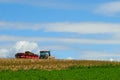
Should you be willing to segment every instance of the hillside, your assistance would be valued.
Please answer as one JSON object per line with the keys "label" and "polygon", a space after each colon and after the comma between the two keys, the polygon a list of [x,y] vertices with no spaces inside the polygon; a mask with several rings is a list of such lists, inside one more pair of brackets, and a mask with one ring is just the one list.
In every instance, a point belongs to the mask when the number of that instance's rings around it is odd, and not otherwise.
{"label": "hillside", "polygon": [[37,69],[51,70],[55,69],[53,70],[59,70],[69,68],[76,66],[77,67],[82,67],[86,66],[84,67],[88,67],[97,66],[95,67],[104,66],[112,66],[110,67],[115,66],[120,66],[120,62],[116,62],[100,61],[94,61],[90,60],[92,61],[86,60],[49,60],[33,59],[0,59],[0,70],[14,70],[14,71],[18,70],[22,70]]}

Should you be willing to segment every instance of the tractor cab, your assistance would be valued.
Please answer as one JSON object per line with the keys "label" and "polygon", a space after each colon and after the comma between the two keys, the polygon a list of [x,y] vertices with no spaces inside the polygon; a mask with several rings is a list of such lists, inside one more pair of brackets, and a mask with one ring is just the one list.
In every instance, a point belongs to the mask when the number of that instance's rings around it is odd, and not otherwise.
{"label": "tractor cab", "polygon": [[42,59],[48,59],[51,55],[50,56],[50,51],[40,51],[40,55],[39,58]]}

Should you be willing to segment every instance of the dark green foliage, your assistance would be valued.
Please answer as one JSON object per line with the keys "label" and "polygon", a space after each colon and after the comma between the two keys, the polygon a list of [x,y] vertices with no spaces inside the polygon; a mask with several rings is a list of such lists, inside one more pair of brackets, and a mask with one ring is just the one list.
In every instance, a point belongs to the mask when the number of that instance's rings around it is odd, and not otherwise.
{"label": "dark green foliage", "polygon": [[19,71],[4,70],[0,71],[0,80],[119,80],[120,70],[120,66],[117,66],[105,65],[103,66],[90,66],[86,67],[80,66],[74,66],[67,69],[61,70],[50,70],[52,71],[44,70],[17,70]]}

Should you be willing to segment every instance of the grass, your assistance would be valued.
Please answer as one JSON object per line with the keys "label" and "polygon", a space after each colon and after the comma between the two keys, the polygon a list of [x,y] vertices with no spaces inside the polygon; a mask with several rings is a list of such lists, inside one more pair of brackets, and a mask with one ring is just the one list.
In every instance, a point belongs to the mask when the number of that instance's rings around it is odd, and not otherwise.
{"label": "grass", "polygon": [[22,59],[0,59],[0,80],[119,80],[120,70],[120,63],[118,62],[99,61],[95,61],[77,60],[40,60]]}
{"label": "grass", "polygon": [[118,67],[107,67],[109,68],[105,67],[107,68],[103,67],[73,67],[75,68],[70,68],[62,70],[50,70],[52,71],[44,70],[17,70],[19,71],[6,70],[0,71],[0,80],[119,80],[120,70],[120,68]]}

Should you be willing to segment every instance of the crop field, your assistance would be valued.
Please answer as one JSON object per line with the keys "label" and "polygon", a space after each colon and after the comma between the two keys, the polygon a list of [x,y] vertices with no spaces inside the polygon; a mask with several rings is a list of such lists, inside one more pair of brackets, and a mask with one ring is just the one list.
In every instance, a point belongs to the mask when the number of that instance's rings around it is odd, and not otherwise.
{"label": "crop field", "polygon": [[0,59],[0,80],[119,80],[120,70],[120,62],[115,62],[101,61],[97,61],[79,60],[49,60],[31,59]]}

